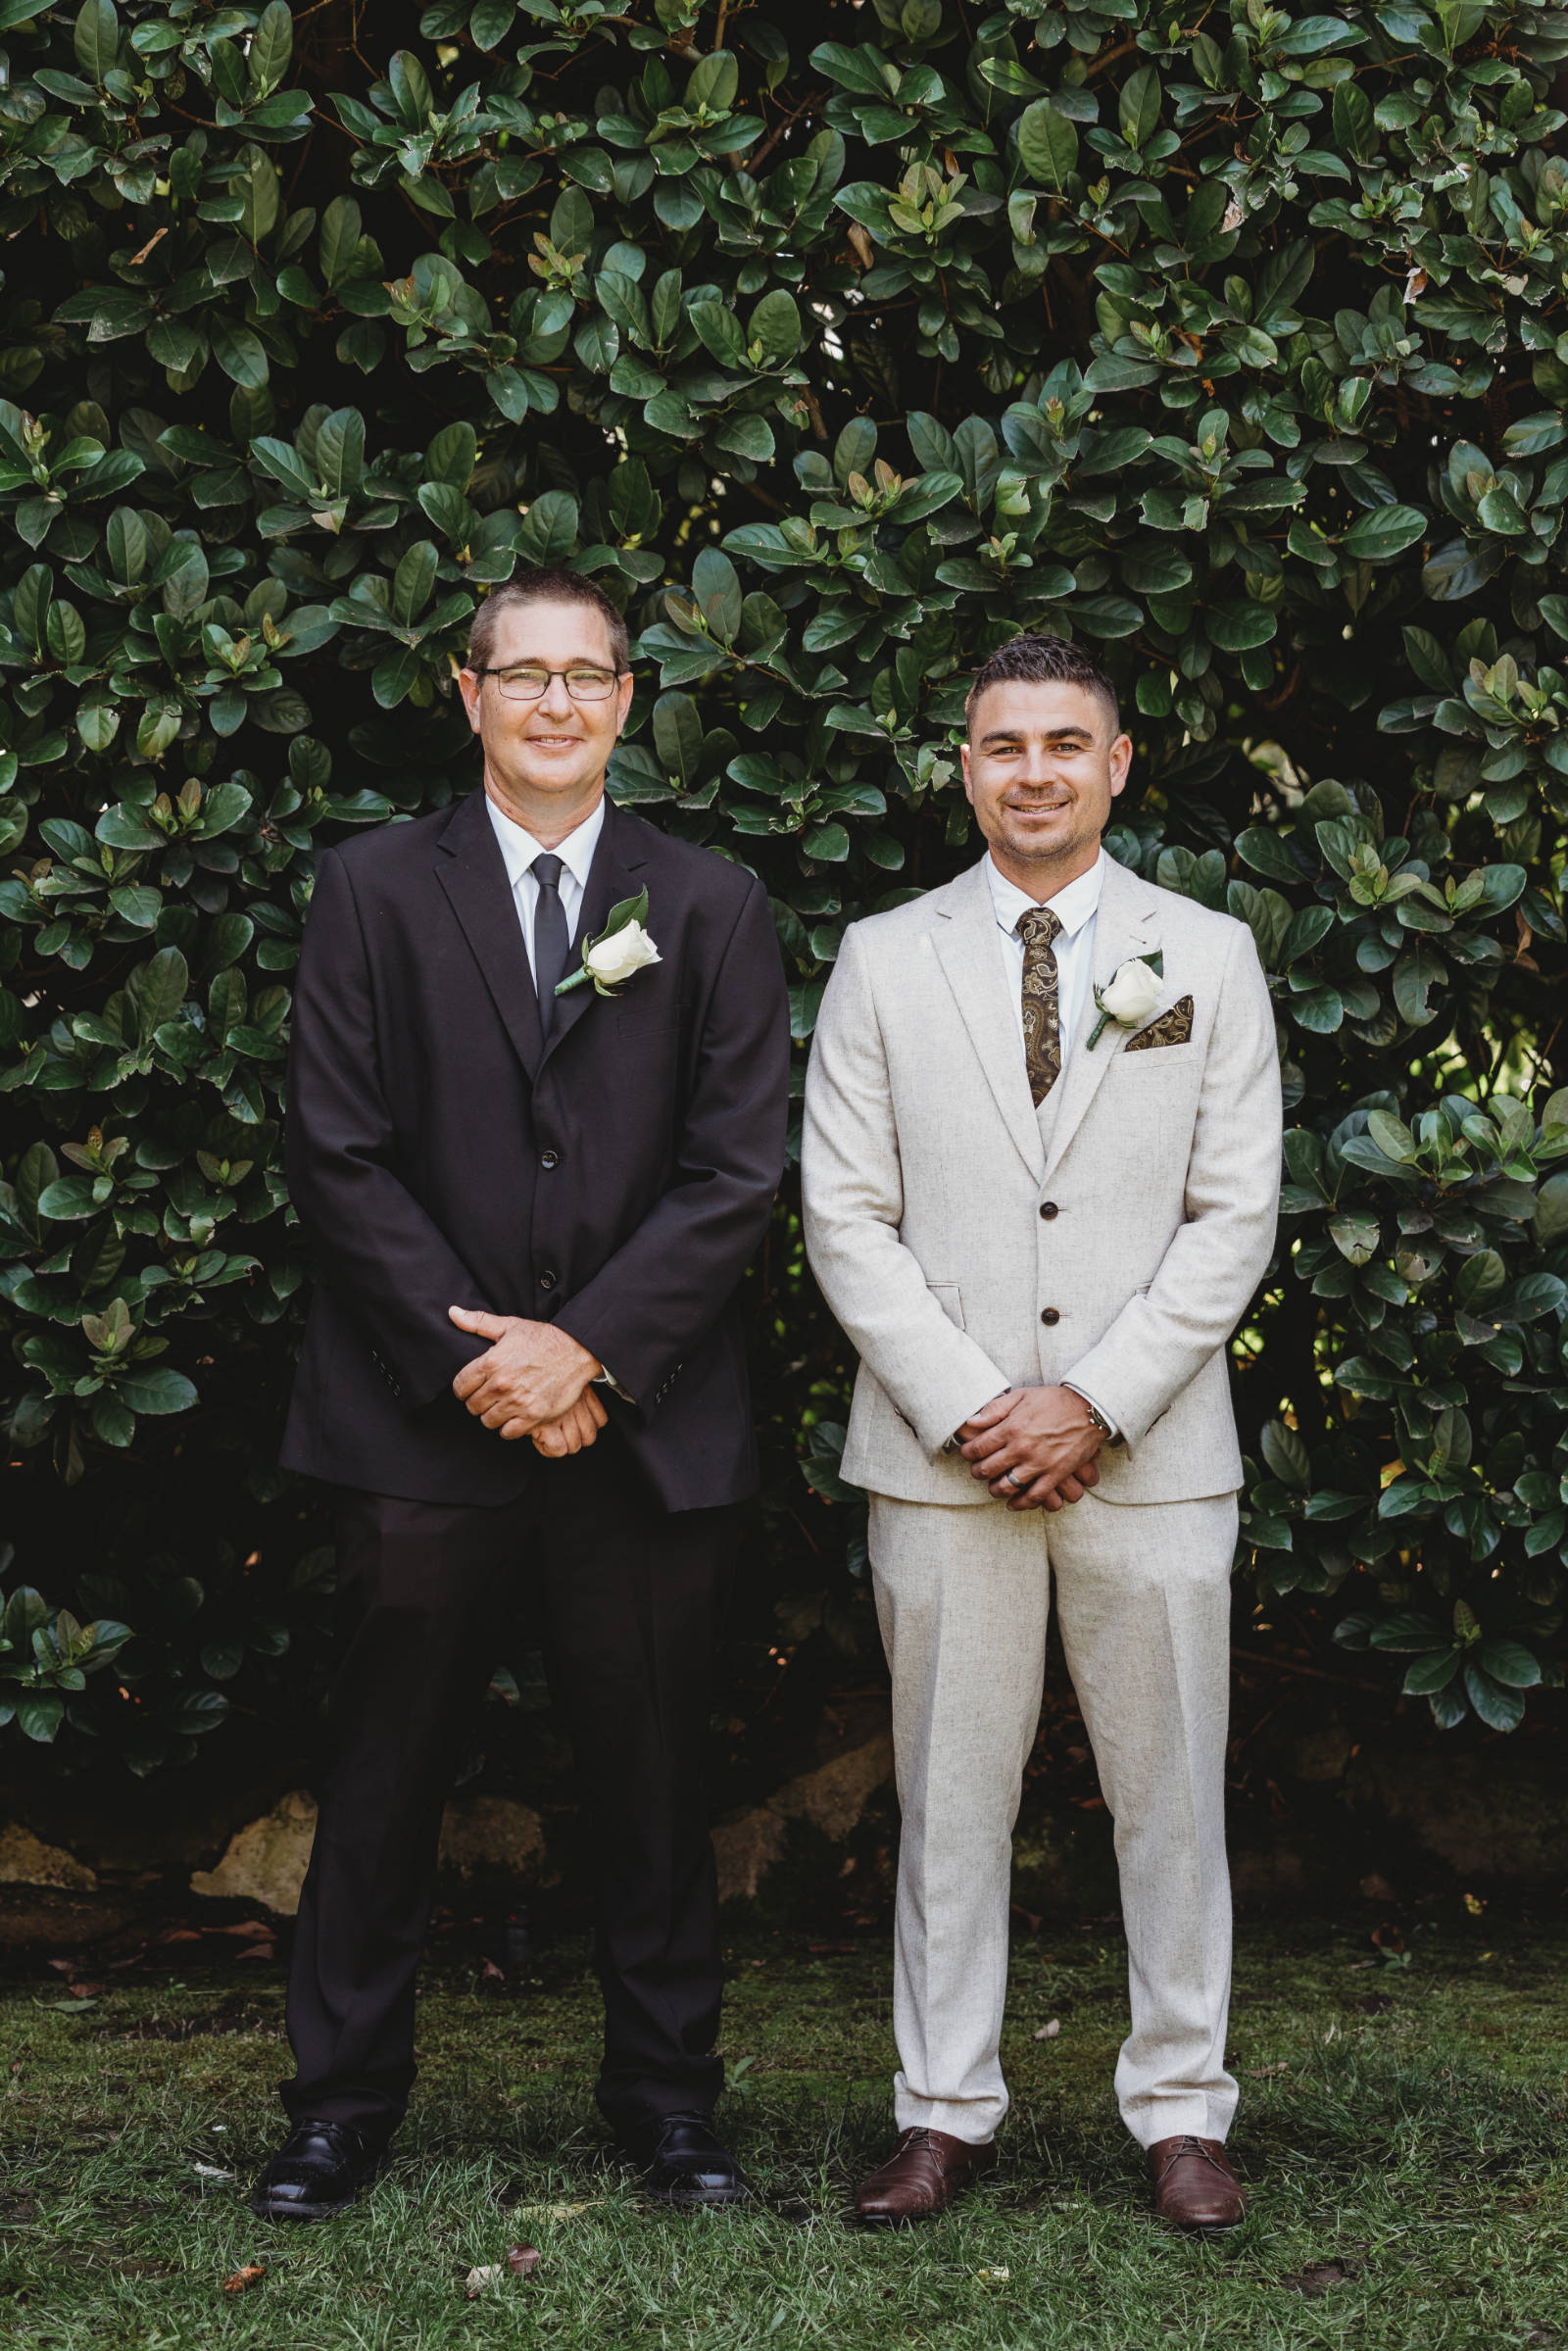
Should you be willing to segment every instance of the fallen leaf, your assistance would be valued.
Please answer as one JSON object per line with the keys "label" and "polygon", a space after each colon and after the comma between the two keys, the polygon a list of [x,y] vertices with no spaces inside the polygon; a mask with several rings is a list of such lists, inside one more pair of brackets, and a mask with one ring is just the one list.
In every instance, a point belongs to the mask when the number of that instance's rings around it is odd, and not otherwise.
{"label": "fallen leaf", "polygon": [[266,2265],[259,2263],[250,2263],[245,2265],[222,2281],[220,2290],[227,2294],[237,2294],[247,2290],[261,2281],[266,2274]]}
{"label": "fallen leaf", "polygon": [[1309,2299],[1322,2298],[1335,2285],[1352,2279],[1357,2274],[1358,2265],[1336,2258],[1307,2264],[1300,2272],[1281,2278],[1279,2284]]}
{"label": "fallen leaf", "polygon": [[1288,2063],[1278,2062],[1253,2069],[1249,2069],[1249,2078],[1259,2080],[1288,2075],[1291,2069]]}
{"label": "fallen leaf", "polygon": [[539,2265],[542,2256],[536,2247],[515,2244],[508,2248],[507,2265],[514,2277],[528,2278]]}
{"label": "fallen leaf", "polygon": [[202,1931],[206,1935],[253,1938],[275,1938],[276,1930],[269,1921],[247,1920],[225,1925],[206,1925]]}
{"label": "fallen leaf", "polygon": [[557,2223],[569,2221],[592,2209],[597,2209],[605,2199],[593,2199],[587,2201],[547,2205],[538,2203],[520,2204],[513,2208],[513,2217],[526,2219],[542,2219]]}
{"label": "fallen leaf", "polygon": [[62,2013],[78,2013],[97,2005],[92,1997],[82,1997],[33,2003],[43,2008]]}
{"label": "fallen leaf", "polygon": [[67,1985],[72,1998],[89,2001],[104,1993],[108,1987],[101,1984],[78,1982],[72,1982]]}
{"label": "fallen leaf", "polygon": [[234,2172],[198,2161],[192,2167],[194,2174],[199,2178],[220,2180],[232,2180],[237,2177]]}
{"label": "fallen leaf", "polygon": [[1060,2034],[1060,2020],[1054,2018],[1035,2030],[1033,2037],[1039,2040],[1054,2038]]}
{"label": "fallen leaf", "polygon": [[1010,2276],[1010,2269],[1004,2266],[979,2268],[975,2274],[980,2279],[993,2282],[1007,2282]]}
{"label": "fallen leaf", "polygon": [[471,2300],[490,2287],[501,2281],[506,2273],[500,2265],[487,2265],[470,2269],[466,2278],[464,2285],[465,2298]]}
{"label": "fallen leaf", "polygon": [[276,1947],[274,1942],[266,1942],[253,1945],[237,1953],[235,1958],[239,1962],[258,1960],[270,1960],[276,1957]]}

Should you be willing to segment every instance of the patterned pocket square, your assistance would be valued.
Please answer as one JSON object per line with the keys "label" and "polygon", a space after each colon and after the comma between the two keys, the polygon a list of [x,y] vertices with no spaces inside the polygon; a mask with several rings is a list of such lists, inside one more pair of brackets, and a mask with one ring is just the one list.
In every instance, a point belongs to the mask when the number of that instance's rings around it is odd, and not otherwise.
{"label": "patterned pocket square", "polygon": [[1192,996],[1185,996],[1148,1027],[1132,1036],[1123,1050],[1129,1053],[1143,1050],[1185,1044],[1192,1039],[1195,1005]]}

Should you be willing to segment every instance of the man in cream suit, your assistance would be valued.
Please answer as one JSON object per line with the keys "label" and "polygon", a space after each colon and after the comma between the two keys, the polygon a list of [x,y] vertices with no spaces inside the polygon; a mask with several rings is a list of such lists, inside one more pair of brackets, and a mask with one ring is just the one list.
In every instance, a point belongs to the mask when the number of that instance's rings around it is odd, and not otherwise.
{"label": "man in cream suit", "polygon": [[1223,1814],[1232,1558],[1242,1468],[1229,1394],[1225,1346],[1271,1258],[1278,1196],[1281,1107],[1273,1014],[1246,925],[1149,884],[1102,853],[1100,840],[1132,759],[1108,677],[1086,651],[1054,638],[1022,636],[986,661],[970,694],[963,776],[989,854],[951,885],[848,930],[820,1012],[807,1089],[804,1167],[807,1246],[823,1294],[860,1355],[843,1474],[870,1491],[870,1563],[891,1674],[902,1827],[895,1991],[897,2150],[857,2198],[866,2220],[908,2221],[940,2210],[984,2167],[1008,2101],[998,2057],[1006,1980],[1011,1828],[1040,1709],[1050,1592],[1114,1827],[1130,1960],[1131,2028],[1115,2074],[1120,2112],[1149,2157],[1157,2211],[1188,2229],[1235,2226],[1245,2199],[1223,2150],[1238,2092],[1224,2066],[1232,1936]]}

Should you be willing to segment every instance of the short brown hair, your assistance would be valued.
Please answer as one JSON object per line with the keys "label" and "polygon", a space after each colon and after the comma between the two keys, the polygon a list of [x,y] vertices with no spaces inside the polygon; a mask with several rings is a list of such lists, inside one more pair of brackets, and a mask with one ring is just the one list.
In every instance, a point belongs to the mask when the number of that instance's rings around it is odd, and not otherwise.
{"label": "short brown hair", "polygon": [[532,570],[494,589],[480,604],[471,622],[468,649],[468,666],[478,671],[488,667],[497,629],[504,614],[538,603],[574,604],[593,610],[607,626],[615,670],[623,675],[629,667],[629,638],[625,619],[607,595],[588,577],[562,566]]}
{"label": "short brown hair", "polygon": [[1069,641],[1053,635],[1023,632],[991,654],[976,670],[965,703],[965,721],[972,723],[975,707],[987,687],[1004,682],[1065,683],[1080,686],[1098,696],[1107,711],[1113,736],[1121,730],[1116,691],[1108,672],[1092,653]]}

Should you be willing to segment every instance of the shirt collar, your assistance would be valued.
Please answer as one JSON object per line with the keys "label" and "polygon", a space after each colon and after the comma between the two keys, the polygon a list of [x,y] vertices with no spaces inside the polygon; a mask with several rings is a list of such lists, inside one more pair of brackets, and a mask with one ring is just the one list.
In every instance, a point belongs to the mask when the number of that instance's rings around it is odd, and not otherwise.
{"label": "shirt collar", "polygon": [[[1063,935],[1072,939],[1097,912],[1101,897],[1106,861],[1103,850],[1090,868],[1045,902],[1058,918]],[[996,920],[1003,930],[1012,936],[1020,914],[1042,904],[1009,882],[987,852],[986,868]]]}
{"label": "shirt collar", "polygon": [[[487,793],[486,807],[506,863],[510,885],[514,889],[544,847],[521,825],[508,815]],[[593,811],[554,849],[580,888],[585,889],[592,861],[605,820],[606,802],[603,795]]]}

